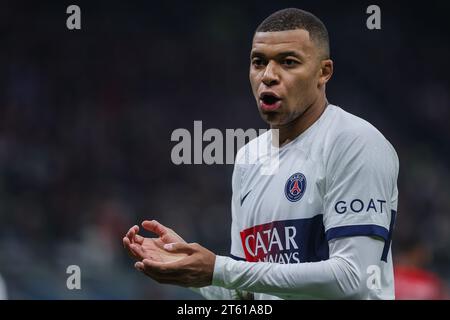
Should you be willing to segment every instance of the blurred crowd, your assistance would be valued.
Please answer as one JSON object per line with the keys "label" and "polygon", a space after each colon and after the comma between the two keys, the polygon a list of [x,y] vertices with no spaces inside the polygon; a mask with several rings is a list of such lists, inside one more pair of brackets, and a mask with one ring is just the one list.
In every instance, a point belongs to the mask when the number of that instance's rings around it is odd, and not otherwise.
{"label": "blurred crowd", "polygon": [[[321,18],[329,29],[335,73],[327,89],[329,101],[371,122],[392,142],[400,158],[398,219],[393,241],[394,259],[403,266],[412,244],[419,245],[426,258],[414,265],[432,273],[448,286],[450,279],[450,82],[441,62],[450,56],[445,29],[444,5],[433,3],[425,16],[421,7],[382,4],[382,30],[370,31],[365,27],[365,7],[359,3],[346,6],[328,1],[304,2],[282,1],[276,4],[211,2],[158,4],[114,2],[82,3],[82,31],[70,31],[65,28],[65,4],[25,4],[13,1],[1,4],[0,95],[0,270],[10,299],[189,299],[200,297],[186,289],[159,285],[137,272],[122,248],[121,239],[128,228],[144,219],[156,219],[172,228],[188,241],[198,242],[219,254],[228,255],[232,165],[173,165],[170,158],[172,146],[171,134],[175,128],[193,129],[193,120],[203,120],[203,128],[267,128],[259,118],[248,81],[248,67],[252,33],[260,21],[277,9],[294,6],[309,10]],[[81,267],[82,290],[67,290],[68,265],[77,265]]]}

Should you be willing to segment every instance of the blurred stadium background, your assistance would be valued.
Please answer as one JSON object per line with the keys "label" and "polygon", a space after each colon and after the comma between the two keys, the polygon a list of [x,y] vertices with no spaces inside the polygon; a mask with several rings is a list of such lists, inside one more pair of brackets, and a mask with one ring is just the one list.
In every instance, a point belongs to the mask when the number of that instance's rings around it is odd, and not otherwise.
{"label": "blurred stadium background", "polygon": [[[332,56],[335,62],[335,74],[327,89],[329,101],[370,121],[392,142],[400,157],[399,196],[399,215],[394,236],[394,256],[403,263],[409,259],[442,279],[448,285],[450,281],[450,103],[448,68],[448,4],[428,0],[426,6],[420,3],[378,2],[382,11],[382,30],[370,31],[365,26],[369,2],[304,1],[240,2],[219,1],[199,2],[150,1],[46,2],[4,1],[0,5],[0,269],[10,299],[194,299],[200,297],[186,289],[159,285],[136,271],[122,248],[122,236],[130,226],[144,219],[154,218],[178,231],[186,240],[198,242],[222,255],[228,254],[230,225],[231,165],[176,166],[171,163],[170,152],[175,143],[169,140],[175,128],[193,129],[193,120],[203,120],[203,128],[266,128],[257,112],[248,81],[248,67],[252,33],[260,21],[275,10],[287,7],[298,7],[313,12],[324,21],[330,33]],[[66,7],[71,4],[80,5],[82,14],[82,31],[66,30]],[[66,287],[66,266],[78,264],[82,271],[82,290],[69,291]]]}

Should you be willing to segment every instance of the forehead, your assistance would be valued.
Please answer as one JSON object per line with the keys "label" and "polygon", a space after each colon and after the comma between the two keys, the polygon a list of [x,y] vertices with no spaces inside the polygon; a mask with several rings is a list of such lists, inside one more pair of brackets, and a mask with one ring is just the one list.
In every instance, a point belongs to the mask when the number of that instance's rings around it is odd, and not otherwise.
{"label": "forehead", "polygon": [[279,52],[286,51],[296,51],[304,55],[309,55],[313,53],[315,49],[314,45],[309,36],[309,32],[303,29],[297,29],[295,30],[291,30],[271,32],[256,32],[253,39],[252,48],[252,53],[256,51],[268,55],[275,55]]}

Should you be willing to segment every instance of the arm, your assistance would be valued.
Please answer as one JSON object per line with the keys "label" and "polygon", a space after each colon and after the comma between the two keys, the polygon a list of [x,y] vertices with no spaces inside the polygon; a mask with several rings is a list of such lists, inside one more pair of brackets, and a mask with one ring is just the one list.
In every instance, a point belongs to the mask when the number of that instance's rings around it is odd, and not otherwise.
{"label": "arm", "polygon": [[[161,283],[172,284],[187,287],[202,287],[211,285],[228,289],[269,294],[287,299],[299,298],[322,299],[346,299],[376,296],[371,294],[367,294],[367,290],[378,290],[377,286],[372,286],[369,280],[370,266],[378,266],[383,250],[384,242],[374,238],[363,236],[340,238],[330,241],[330,259],[318,262],[291,264],[283,264],[260,262],[249,262],[235,261],[230,258],[217,256],[205,248],[197,244],[175,243],[164,248],[174,253],[186,253],[187,257],[171,263],[162,263],[146,259],[137,263],[137,268],[150,277]],[[217,288],[218,292],[226,292]],[[224,296],[215,296],[220,299]]]}
{"label": "arm", "polygon": [[383,249],[384,243],[378,239],[367,237],[350,237],[337,239],[330,241],[330,259],[318,262],[294,264],[280,264],[260,262],[251,263],[238,261],[225,257],[217,256],[214,269],[213,284],[231,289],[236,289],[269,294],[288,299],[299,297],[321,299],[334,299],[359,298],[359,293],[369,289],[367,285],[367,271],[370,265],[378,265]]}

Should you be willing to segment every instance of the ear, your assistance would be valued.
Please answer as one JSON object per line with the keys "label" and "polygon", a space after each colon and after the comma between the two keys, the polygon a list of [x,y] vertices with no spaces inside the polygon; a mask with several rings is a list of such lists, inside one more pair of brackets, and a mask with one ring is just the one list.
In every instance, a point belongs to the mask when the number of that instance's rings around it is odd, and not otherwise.
{"label": "ear", "polygon": [[333,61],[330,59],[325,59],[327,60],[322,60],[320,63],[320,70],[318,82],[318,86],[319,88],[324,86],[328,81],[331,77],[333,73]]}

